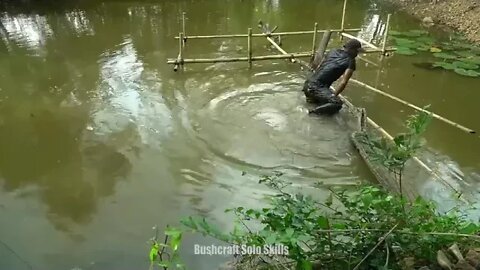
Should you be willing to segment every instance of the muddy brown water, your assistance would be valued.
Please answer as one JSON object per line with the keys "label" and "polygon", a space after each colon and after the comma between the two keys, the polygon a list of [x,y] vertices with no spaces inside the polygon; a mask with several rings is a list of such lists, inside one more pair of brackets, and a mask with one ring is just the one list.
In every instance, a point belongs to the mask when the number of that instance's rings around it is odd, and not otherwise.
{"label": "muddy brown water", "polygon": [[[178,44],[173,38],[180,30],[180,14],[187,11],[187,33],[195,34],[246,33],[248,26],[255,29],[259,18],[278,26],[281,31],[310,30],[316,20],[321,28],[337,28],[340,23],[342,1],[326,0],[212,1],[111,1],[71,6],[11,7],[1,13],[0,80],[0,269],[46,269],[148,269],[147,240],[153,236],[152,226],[178,225],[178,219],[191,214],[207,216],[225,229],[231,226],[231,218],[223,213],[224,208],[239,206],[258,206],[269,190],[257,184],[258,177],[279,169],[297,188],[323,196],[327,190],[312,191],[314,183],[321,180],[325,186],[351,186],[373,178],[349,141],[350,132],[343,127],[341,118],[311,117],[307,115],[304,98],[300,91],[305,76],[297,66],[283,61],[256,62],[251,70],[245,63],[187,65],[184,72],[174,73],[165,60],[177,56]],[[473,129],[480,130],[479,114],[480,80],[462,77],[454,73],[423,70],[412,65],[428,56],[407,57],[397,55],[384,59],[379,68],[359,62],[356,78],[418,105],[431,104],[434,111]],[[426,135],[427,147],[421,158],[452,184],[476,196],[480,182],[480,139],[434,120]],[[351,83],[344,94],[356,104],[367,108],[369,116],[390,132],[400,131],[402,122],[412,110]],[[201,58],[246,55],[246,39],[217,40],[188,40],[185,56]],[[368,1],[353,1],[348,6],[347,27],[363,27],[362,35],[369,37],[379,15],[384,20],[389,9]],[[225,256],[193,256],[193,245],[216,243],[199,235],[185,238],[183,257],[192,270],[213,269]],[[286,51],[307,51],[311,49],[311,36],[283,38]],[[392,28],[397,30],[418,28],[417,22],[404,14],[394,13]],[[448,195],[435,193],[435,181],[426,182],[423,195],[441,201]],[[266,40],[254,39],[254,51],[256,55],[276,53],[266,49]]]}

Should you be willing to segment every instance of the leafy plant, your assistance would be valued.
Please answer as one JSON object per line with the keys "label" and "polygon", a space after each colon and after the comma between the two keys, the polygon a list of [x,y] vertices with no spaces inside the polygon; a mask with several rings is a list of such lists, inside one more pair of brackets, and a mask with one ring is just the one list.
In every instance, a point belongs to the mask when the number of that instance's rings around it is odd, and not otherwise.
{"label": "leafy plant", "polygon": [[402,185],[402,179],[406,162],[413,157],[417,150],[422,147],[421,136],[425,131],[431,119],[431,115],[425,110],[430,106],[427,106],[420,112],[409,117],[406,123],[407,132],[396,135],[392,141],[384,137],[376,137],[371,134],[364,133],[360,140],[366,147],[367,153],[372,161],[376,162],[384,167],[394,174],[399,185],[400,194],[403,194]]}
{"label": "leafy plant", "polygon": [[163,244],[157,241],[157,228],[154,229],[156,230],[155,237],[151,241],[151,246],[149,254],[150,266],[150,270],[154,269],[156,266],[160,267],[165,270],[170,269],[185,269],[185,266],[181,262],[179,256],[179,248],[181,243],[183,232],[176,228],[172,227],[168,227],[165,231],[165,236]]}
{"label": "leafy plant", "polygon": [[[270,197],[270,206],[260,209],[248,209],[241,207],[226,210],[234,213],[237,218],[237,226],[229,233],[220,233],[215,226],[204,220],[190,217],[181,222],[192,231],[215,237],[229,243],[253,246],[276,245],[285,247],[288,252],[287,256],[246,255],[239,262],[236,269],[295,269],[299,270],[324,269],[362,269],[401,269],[401,261],[405,258],[414,258],[418,266],[434,264],[437,251],[454,243],[466,248],[474,245],[477,240],[473,234],[478,233],[480,229],[478,225],[467,220],[454,209],[446,214],[437,213],[434,205],[419,198],[413,202],[408,202],[404,197],[391,195],[382,189],[375,186],[362,186],[354,191],[342,189],[332,189],[327,200],[317,200],[303,194],[286,192],[286,188],[290,185],[280,179],[281,173],[271,176],[264,176],[259,181],[275,190],[276,194]],[[413,128],[419,132],[425,128],[416,121],[411,123]]]}

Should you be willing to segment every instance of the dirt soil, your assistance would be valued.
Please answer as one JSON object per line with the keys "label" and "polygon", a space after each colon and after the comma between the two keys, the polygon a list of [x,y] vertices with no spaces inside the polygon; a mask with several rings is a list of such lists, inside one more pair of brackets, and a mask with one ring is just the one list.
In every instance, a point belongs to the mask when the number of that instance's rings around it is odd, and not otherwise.
{"label": "dirt soil", "polygon": [[468,39],[479,44],[480,44],[480,0],[386,0],[389,2],[403,9],[413,15],[426,22],[432,20],[434,24],[447,26],[457,30],[465,34]]}

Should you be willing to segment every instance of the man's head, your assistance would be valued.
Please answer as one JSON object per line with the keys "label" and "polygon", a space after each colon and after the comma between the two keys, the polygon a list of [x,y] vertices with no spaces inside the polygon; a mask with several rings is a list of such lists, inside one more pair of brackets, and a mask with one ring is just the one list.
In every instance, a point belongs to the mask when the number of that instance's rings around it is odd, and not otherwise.
{"label": "man's head", "polygon": [[356,57],[359,53],[364,51],[361,44],[358,40],[354,39],[351,39],[344,44],[344,49],[347,53],[353,57]]}

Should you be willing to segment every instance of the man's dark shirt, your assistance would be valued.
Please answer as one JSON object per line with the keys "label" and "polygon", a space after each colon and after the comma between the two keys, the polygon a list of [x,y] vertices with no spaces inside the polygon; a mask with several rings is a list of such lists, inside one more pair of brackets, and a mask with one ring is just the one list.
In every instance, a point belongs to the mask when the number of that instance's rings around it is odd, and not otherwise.
{"label": "man's dark shirt", "polygon": [[347,52],[342,49],[336,49],[328,53],[324,60],[311,77],[308,81],[310,85],[313,84],[318,87],[330,87],[332,83],[339,79],[344,73],[346,69],[356,70],[356,63],[355,58],[351,57]]}

